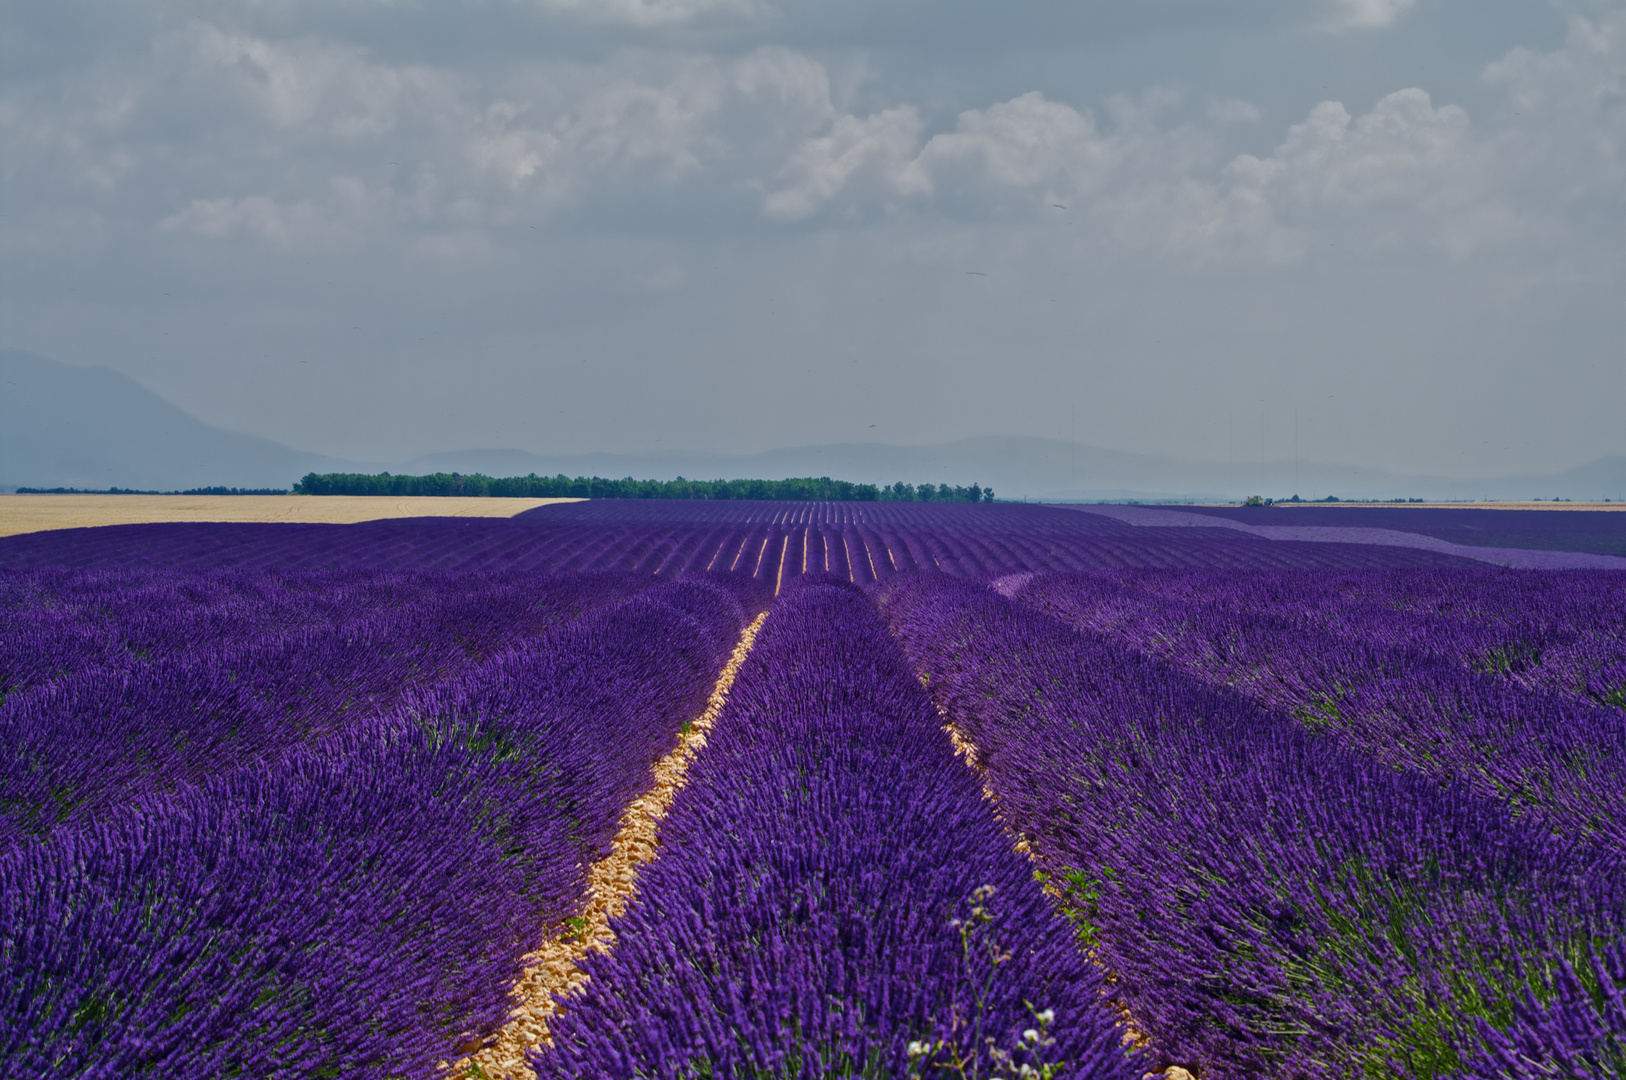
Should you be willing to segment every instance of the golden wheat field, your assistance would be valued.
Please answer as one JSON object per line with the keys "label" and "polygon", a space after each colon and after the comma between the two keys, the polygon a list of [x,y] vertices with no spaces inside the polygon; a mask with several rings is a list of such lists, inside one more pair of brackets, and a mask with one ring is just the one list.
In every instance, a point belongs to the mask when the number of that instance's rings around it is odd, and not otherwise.
{"label": "golden wheat field", "polygon": [[100,495],[6,495],[0,495],[0,537],[48,530],[158,522],[300,522],[346,524],[395,517],[507,517],[549,503],[580,501],[566,498],[496,498],[272,495],[266,496]]}

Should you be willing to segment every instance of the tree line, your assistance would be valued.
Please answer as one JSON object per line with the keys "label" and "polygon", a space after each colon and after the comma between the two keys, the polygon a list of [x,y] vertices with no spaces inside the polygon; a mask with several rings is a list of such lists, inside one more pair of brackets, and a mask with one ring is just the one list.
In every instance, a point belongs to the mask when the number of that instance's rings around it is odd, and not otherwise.
{"label": "tree line", "polygon": [[810,477],[771,480],[749,479],[700,481],[680,477],[671,481],[555,476],[546,478],[533,473],[522,477],[495,478],[479,474],[439,473],[421,476],[400,476],[388,474],[309,473],[293,486],[294,495],[366,495],[400,497],[496,497],[839,501],[993,502],[994,490],[975,484],[967,486],[895,483],[889,487]]}

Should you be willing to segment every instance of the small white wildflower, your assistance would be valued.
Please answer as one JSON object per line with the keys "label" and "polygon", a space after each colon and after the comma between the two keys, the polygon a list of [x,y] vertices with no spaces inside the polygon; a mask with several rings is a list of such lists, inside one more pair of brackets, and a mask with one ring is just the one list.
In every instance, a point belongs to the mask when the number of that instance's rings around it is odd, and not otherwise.
{"label": "small white wildflower", "polygon": [[925,1043],[918,1041],[911,1041],[908,1045],[907,1050],[909,1057],[915,1057],[922,1056],[928,1052],[928,1047]]}
{"label": "small white wildflower", "polygon": [[1041,1025],[1047,1026],[1054,1022],[1055,1015],[1053,1009],[1046,1009],[1036,1014],[1036,1018]]}
{"label": "small white wildflower", "polygon": [[1039,1031],[1030,1028],[1025,1030],[1022,1034],[1023,1039],[1029,1043],[1034,1043],[1038,1041],[1040,1037]]}

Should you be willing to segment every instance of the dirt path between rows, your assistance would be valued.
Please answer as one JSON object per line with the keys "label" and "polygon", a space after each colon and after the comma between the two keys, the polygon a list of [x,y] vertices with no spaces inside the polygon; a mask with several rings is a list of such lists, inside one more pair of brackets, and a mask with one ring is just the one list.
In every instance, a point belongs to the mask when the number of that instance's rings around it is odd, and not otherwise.
{"label": "dirt path between rows", "polygon": [[635,895],[639,869],[657,856],[658,829],[685,780],[688,767],[706,744],[706,737],[715,722],[768,614],[759,615],[745,630],[715,684],[705,709],[680,739],[679,745],[654,765],[654,785],[625,811],[609,855],[591,868],[582,926],[550,939],[525,958],[526,967],[510,993],[515,1004],[509,1020],[483,1049],[455,1063],[442,1063],[452,1078],[486,1077],[507,1080],[535,1080],[525,1054],[538,1044],[551,1045],[547,1022],[559,1008],[554,996],[574,993],[588,981],[578,966],[590,951],[610,952],[616,941],[609,922],[622,914]]}

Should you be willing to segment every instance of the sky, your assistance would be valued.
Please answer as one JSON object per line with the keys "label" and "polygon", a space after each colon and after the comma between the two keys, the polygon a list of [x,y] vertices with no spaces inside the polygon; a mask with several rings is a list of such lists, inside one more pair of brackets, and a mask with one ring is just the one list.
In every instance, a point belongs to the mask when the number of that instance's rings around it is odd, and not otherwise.
{"label": "sky", "polygon": [[1456,477],[1559,471],[1626,447],[1626,5],[1586,0],[558,0],[11,0],[0,8],[0,345],[125,373],[206,421],[340,457],[393,461],[437,451],[506,446],[546,454],[689,449],[721,453],[862,440],[919,445],[981,435],[1040,436],[1207,461],[1316,460]]}

